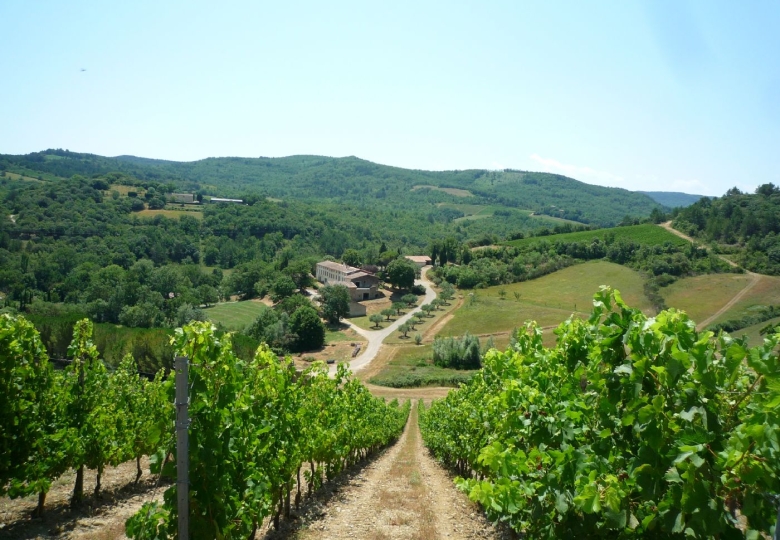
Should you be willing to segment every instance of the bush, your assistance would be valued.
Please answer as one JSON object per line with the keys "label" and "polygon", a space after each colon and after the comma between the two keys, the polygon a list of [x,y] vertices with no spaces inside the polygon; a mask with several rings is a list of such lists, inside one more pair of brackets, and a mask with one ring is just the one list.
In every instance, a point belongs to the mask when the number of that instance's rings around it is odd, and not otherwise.
{"label": "bush", "polygon": [[466,331],[462,338],[448,337],[444,338],[438,337],[434,340],[433,347],[433,360],[435,365],[440,367],[458,369],[481,369],[480,348],[479,339]]}
{"label": "bush", "polygon": [[429,374],[411,372],[407,372],[393,376],[381,376],[373,377],[370,382],[377,385],[394,388],[411,388],[431,386],[444,386],[457,387],[461,384],[467,384],[474,376],[475,371],[463,371],[461,372],[429,373]]}
{"label": "bush", "polygon": [[312,307],[304,306],[297,309],[292,315],[289,322],[290,332],[296,335],[295,345],[295,349],[299,351],[310,350],[321,348],[324,344],[325,340],[325,328],[315,309]]}

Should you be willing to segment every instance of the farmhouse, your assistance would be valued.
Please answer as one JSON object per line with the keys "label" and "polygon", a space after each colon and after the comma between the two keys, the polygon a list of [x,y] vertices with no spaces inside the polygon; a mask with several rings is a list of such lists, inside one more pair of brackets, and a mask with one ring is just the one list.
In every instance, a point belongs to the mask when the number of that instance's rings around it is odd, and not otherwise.
{"label": "farmhouse", "polygon": [[194,194],[188,193],[171,193],[170,197],[175,203],[188,204],[193,204],[197,202],[195,198]]}
{"label": "farmhouse", "polygon": [[413,263],[420,269],[428,265],[432,264],[431,257],[423,255],[421,256],[415,256],[409,255],[404,257]]}
{"label": "farmhouse", "polygon": [[375,275],[347,265],[329,261],[323,261],[316,264],[316,279],[326,285],[345,285],[349,291],[352,301],[357,301],[374,299],[378,297],[379,280]]}

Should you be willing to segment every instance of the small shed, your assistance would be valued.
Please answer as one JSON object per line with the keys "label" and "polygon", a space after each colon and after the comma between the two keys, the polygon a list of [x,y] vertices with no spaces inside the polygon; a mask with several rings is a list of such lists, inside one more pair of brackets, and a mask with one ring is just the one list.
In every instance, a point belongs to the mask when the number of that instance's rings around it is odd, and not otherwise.
{"label": "small shed", "polygon": [[404,257],[415,264],[420,269],[424,267],[432,264],[431,257],[424,255],[417,256],[413,255],[409,255]]}

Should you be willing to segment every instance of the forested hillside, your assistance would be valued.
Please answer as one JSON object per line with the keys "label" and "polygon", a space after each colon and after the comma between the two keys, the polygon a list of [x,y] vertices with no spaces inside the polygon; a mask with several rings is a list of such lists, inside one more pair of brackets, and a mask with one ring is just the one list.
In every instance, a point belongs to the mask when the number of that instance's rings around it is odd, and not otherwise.
{"label": "forested hillside", "polygon": [[354,157],[334,158],[315,156],[295,156],[280,158],[211,158],[193,162],[176,162],[125,156],[114,158],[56,150],[49,150],[21,156],[0,155],[0,169],[43,178],[54,176],[68,178],[76,174],[89,177],[118,171],[146,181],[174,184],[179,189],[198,191],[208,195],[239,196],[250,194],[275,198],[360,204],[373,208],[428,207],[444,204],[484,205],[523,210],[596,225],[615,225],[626,215],[644,217],[660,205],[646,195],[616,188],[608,188],[586,184],[560,175],[510,170],[499,171],[473,170],[437,172],[405,169],[377,164]]}
{"label": "forested hillside", "polygon": [[721,198],[716,199],[704,198],[687,208],[680,210],[675,217],[674,227],[698,239],[732,246],[736,260],[745,267],[756,272],[776,275],[780,273],[780,211],[780,188],[770,183],[759,187],[754,194],[745,194],[734,188],[730,190]]}
{"label": "forested hillside", "polygon": [[687,207],[701,199],[702,195],[696,195],[678,192],[666,192],[644,191],[640,191],[637,193],[644,193],[660,204],[670,208],[681,207]]}

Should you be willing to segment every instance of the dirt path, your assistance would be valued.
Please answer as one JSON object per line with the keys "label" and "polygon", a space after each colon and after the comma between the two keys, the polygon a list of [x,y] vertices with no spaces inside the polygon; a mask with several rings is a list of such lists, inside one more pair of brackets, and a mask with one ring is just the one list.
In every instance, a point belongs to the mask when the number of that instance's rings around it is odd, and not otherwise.
{"label": "dirt path", "polygon": [[424,341],[432,341],[436,334],[445,327],[448,322],[454,317],[454,313],[463,305],[463,298],[459,297],[455,305],[451,310],[432,325],[424,332],[423,337]]}
{"label": "dirt path", "polygon": [[760,281],[761,276],[752,272],[747,272],[751,279],[749,283],[721,308],[711,316],[697,324],[696,329],[700,331],[704,329],[719,317],[729,310],[747,294]]}
{"label": "dirt path", "polygon": [[495,538],[510,538],[507,534],[499,531],[486,520],[477,506],[470,502],[466,496],[458,491],[448,475],[428,454],[422,443],[417,421],[417,410],[415,405],[402,437],[392,448],[359,475],[331,501],[322,517],[297,534],[297,538],[304,540],[338,540],[350,538],[368,540],[387,540],[404,539],[415,540]]}
{"label": "dirt path", "polygon": [[[761,275],[746,270],[746,274],[751,278],[750,282],[719,310],[706,319],[702,321],[697,325],[696,329],[700,331],[704,329],[719,317],[729,310],[747,294],[761,279]],[[659,224],[661,227],[683,239],[693,243],[695,240],[689,236],[671,227],[671,221]],[[721,255],[717,256],[728,264],[733,267],[739,267],[738,264]]]}
{"label": "dirt path", "polygon": [[[692,243],[698,243],[695,239],[673,228],[670,221],[662,223],[658,225],[675,235]],[[718,255],[719,258],[728,264],[733,267],[739,267],[738,264],[721,255]]]}

